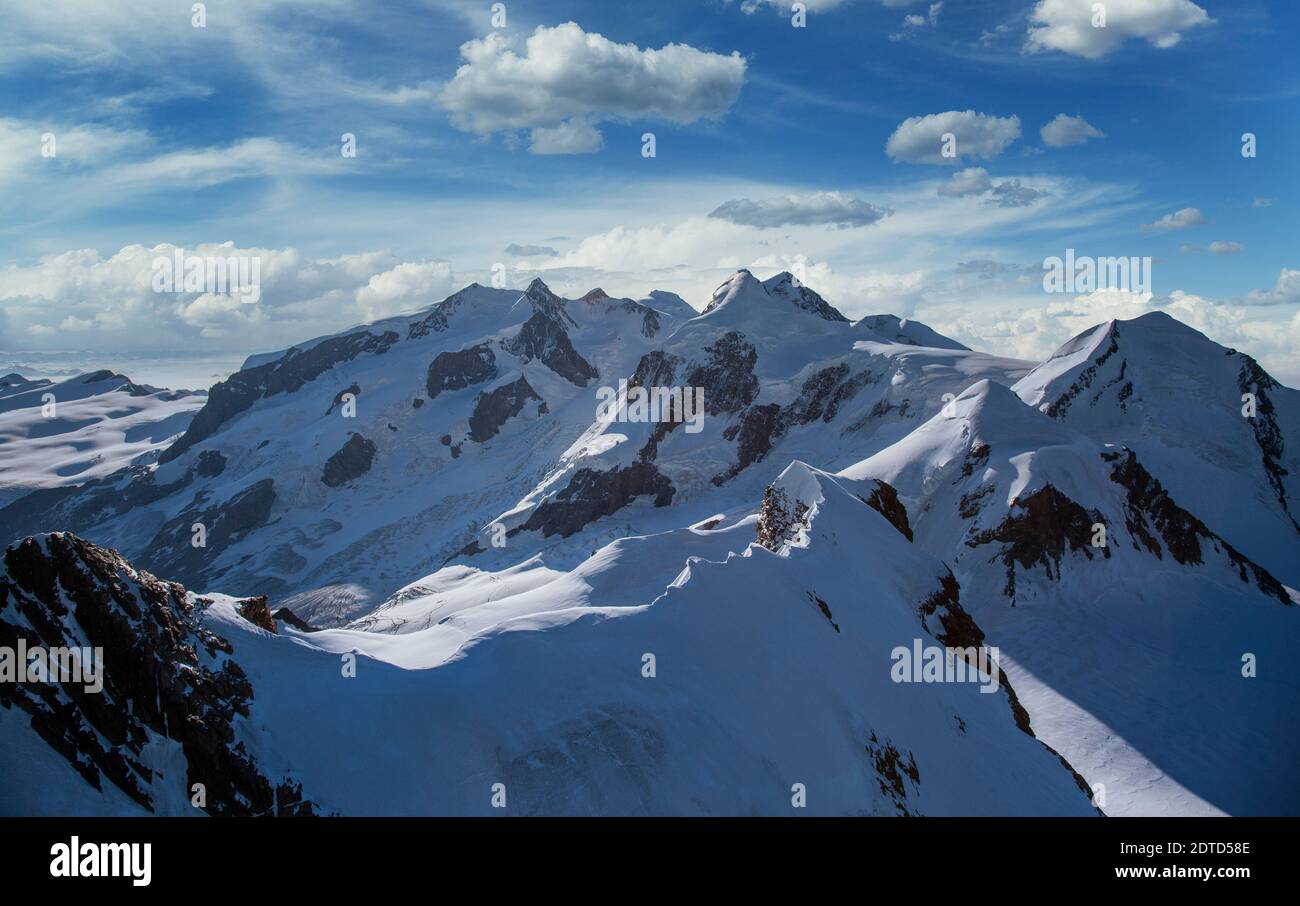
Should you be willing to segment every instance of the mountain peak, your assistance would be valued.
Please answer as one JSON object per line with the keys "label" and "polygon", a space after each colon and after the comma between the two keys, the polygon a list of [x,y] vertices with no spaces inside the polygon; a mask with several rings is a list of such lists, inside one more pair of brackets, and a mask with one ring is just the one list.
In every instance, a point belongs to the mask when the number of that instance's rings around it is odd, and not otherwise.
{"label": "mountain peak", "polygon": [[805,285],[788,271],[783,271],[762,282],[768,293],[775,297],[787,300],[799,308],[828,321],[848,323],[849,319],[828,303],[817,293]]}
{"label": "mountain peak", "polygon": [[765,286],[747,269],[740,268],[714,291],[710,301],[704,310],[704,314],[720,309],[738,299],[745,300],[760,301],[770,298]]}
{"label": "mountain peak", "polygon": [[580,301],[591,304],[611,299],[602,288],[598,287],[591,290],[581,297]]}

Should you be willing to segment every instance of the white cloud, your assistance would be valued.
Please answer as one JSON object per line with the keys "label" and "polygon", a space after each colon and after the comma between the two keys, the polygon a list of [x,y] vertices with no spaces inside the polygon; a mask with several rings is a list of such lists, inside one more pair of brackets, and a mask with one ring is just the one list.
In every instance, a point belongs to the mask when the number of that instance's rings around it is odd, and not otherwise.
{"label": "white cloud", "polygon": [[574,118],[561,123],[553,128],[535,127],[531,132],[530,153],[544,155],[595,153],[603,147],[603,135],[585,119]]}
{"label": "white cloud", "polygon": [[1229,255],[1238,253],[1244,249],[1244,245],[1235,241],[1223,240],[1218,240],[1210,243],[1208,247],[1208,251],[1213,254],[1220,255]]}
{"label": "white cloud", "polygon": [[1085,120],[1082,116],[1071,116],[1061,113],[1040,129],[1040,136],[1045,145],[1054,148],[1061,148],[1083,143],[1092,138],[1105,138],[1104,134]]}
{"label": "white cloud", "polygon": [[[1018,116],[998,117],[967,110],[945,112],[909,118],[899,125],[886,142],[885,153],[897,162],[940,164],[956,164],[961,157],[992,159],[1001,154],[1005,148],[1022,135]],[[943,136],[950,133],[955,137],[955,158],[944,157],[942,153],[944,144]]]}
{"label": "white cloud", "polygon": [[1189,207],[1181,209],[1173,213],[1164,215],[1155,222],[1141,226],[1144,232],[1158,232],[1184,230],[1209,223],[1198,209]]}
{"label": "white cloud", "polygon": [[669,44],[657,50],[616,43],[569,22],[553,27],[539,26],[527,40],[522,55],[512,49],[510,39],[497,32],[462,44],[460,51],[465,62],[439,92],[439,103],[449,112],[455,128],[483,136],[522,129],[531,129],[540,153],[574,153],[556,150],[567,144],[581,152],[593,151],[594,122],[602,119],[650,117],[681,124],[719,117],[735,103],[744,82],[747,62],[737,53],[726,55],[703,51],[684,44]]}
{"label": "white cloud", "polygon": [[1277,199],[1273,197],[1258,197],[1253,200],[1252,207],[1255,208],[1265,208],[1270,207],[1275,203]]}
{"label": "white cloud", "polygon": [[802,226],[828,225],[843,228],[869,226],[894,213],[890,209],[880,207],[860,199],[837,192],[819,192],[809,195],[788,195],[780,198],[763,200],[736,199],[725,202],[710,213],[708,217],[726,220],[737,224],[767,229],[793,225]]}
{"label": "white cloud", "polygon": [[974,167],[964,169],[954,173],[949,181],[939,186],[937,190],[939,195],[951,197],[962,197],[972,195],[981,195],[990,191],[992,187],[991,179],[987,170],[981,167]]}
{"label": "white cloud", "polygon": [[[1189,0],[1107,0],[1102,5],[1090,0],[1040,0],[1031,12],[1025,50],[1030,53],[1057,50],[1097,61],[1114,51],[1127,39],[1141,39],[1158,48],[1167,48],[1179,43],[1183,31],[1214,22],[1204,9]],[[1104,8],[1104,26],[1094,25],[1095,6]]]}
{"label": "white cloud", "polygon": [[988,196],[988,203],[1003,207],[1024,207],[1032,205],[1039,199],[1046,196],[1047,192],[1023,185],[1019,179],[993,183],[987,171],[980,167],[962,169],[953,174],[949,181],[938,186],[937,194],[948,197]]}
{"label": "white cloud", "polygon": [[1273,288],[1269,290],[1253,290],[1241,300],[1244,305],[1270,306],[1289,304],[1300,304],[1300,270],[1283,268]]}
{"label": "white cloud", "polygon": [[7,317],[6,344],[18,348],[77,347],[87,342],[120,352],[144,349],[247,349],[255,345],[274,348],[434,303],[469,281],[458,279],[446,261],[401,262],[387,252],[356,254],[333,259],[304,259],[296,249],[240,248],[229,242],[185,247],[186,255],[257,258],[260,264],[261,301],[248,305],[231,296],[200,293],[157,293],[151,288],[154,258],[172,256],[174,245],[128,246],[106,258],[90,248],[46,256],[33,265],[0,267],[0,305]]}

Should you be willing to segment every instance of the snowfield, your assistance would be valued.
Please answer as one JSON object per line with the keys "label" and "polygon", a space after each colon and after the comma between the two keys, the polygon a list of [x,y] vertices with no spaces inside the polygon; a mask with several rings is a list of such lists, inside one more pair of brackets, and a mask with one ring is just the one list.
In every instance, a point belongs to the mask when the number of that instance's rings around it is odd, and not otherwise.
{"label": "snowfield", "polygon": [[[1300,640],[1300,394],[1275,382],[1255,361],[1160,313],[1096,326],[1037,364],[975,352],[919,323],[881,314],[852,322],[787,273],[764,280],[738,270],[699,312],[674,296],[559,298],[538,280],[523,291],[471,286],[428,309],[254,358],[202,398],[100,382],[59,388],[60,433],[41,435],[38,387],[0,389],[0,457],[35,492],[0,507],[0,531],[9,545],[0,579],[0,648],[20,637],[106,640],[107,712],[61,692],[0,684],[0,732],[1,814],[195,813],[185,792],[196,773],[214,788],[209,814],[512,814],[751,815],[1135,815],[1300,814],[1300,678],[1289,655]],[[896,652],[916,647],[998,652],[995,695],[976,682],[896,682]],[[703,430],[627,418],[627,391],[638,386],[703,390]],[[104,455],[90,466],[75,443],[95,438]]]}

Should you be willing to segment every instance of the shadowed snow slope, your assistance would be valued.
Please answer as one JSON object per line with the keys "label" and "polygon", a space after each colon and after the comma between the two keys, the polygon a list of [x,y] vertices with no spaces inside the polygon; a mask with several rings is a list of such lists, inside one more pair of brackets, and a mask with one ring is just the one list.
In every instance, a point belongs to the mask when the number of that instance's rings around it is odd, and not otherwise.
{"label": "shadowed snow slope", "polygon": [[[1189,511],[1145,469],[1142,457],[1125,448],[1103,446],[1027,405],[1005,387],[980,381],[905,440],[842,472],[842,481],[880,479],[895,484],[911,515],[917,544],[953,564],[967,608],[1003,652],[1005,666],[1039,733],[1093,783],[1105,783],[1109,814],[1293,814],[1300,810],[1300,729],[1280,716],[1300,710],[1300,679],[1289,665],[1300,634],[1300,608],[1291,605],[1293,593]],[[1243,657],[1258,664],[1258,675],[1243,677]]]}
{"label": "shadowed snow slope", "polygon": [[[495,783],[504,784],[508,814],[791,814],[793,797],[805,791],[808,812],[818,814],[1095,814],[1080,777],[1028,731],[1028,722],[1005,686],[986,694],[977,683],[897,683],[890,677],[895,646],[979,645],[980,630],[965,616],[945,566],[912,546],[892,524],[824,473],[794,463],[769,494],[790,504],[784,516],[766,506],[762,519],[789,532],[773,551],[748,542],[754,522],[719,532],[691,528],[665,537],[627,538],[566,575],[534,565],[486,580],[457,566],[425,580],[426,595],[397,604],[408,621],[396,633],[354,629],[272,635],[250,625],[231,599],[215,599],[203,611],[203,627],[231,643],[230,657],[252,685],[248,722],[260,728],[249,750],[267,764],[285,767],[317,807],[346,814],[489,814]],[[38,790],[13,789],[7,811],[22,813],[47,811]],[[354,678],[343,676],[341,654],[359,652]],[[448,620],[418,621],[423,609]]]}
{"label": "shadowed snow slope", "polygon": [[134,383],[122,374],[100,371],[57,382],[46,380],[29,381],[14,373],[0,379],[0,506],[36,489],[64,487],[103,477],[133,463],[150,461],[175,437],[184,432],[195,412],[205,403],[206,393],[164,390]]}
{"label": "shadowed snow slope", "polygon": [[[1300,586],[1300,393],[1277,383],[1251,357],[1219,345],[1167,315],[1158,311],[1130,321],[1110,321],[1075,337],[1013,387],[1028,404],[1102,442],[1130,446],[1182,504],[1205,519],[1217,532],[1293,586]],[[1246,410],[1246,394],[1254,397],[1254,411]]]}

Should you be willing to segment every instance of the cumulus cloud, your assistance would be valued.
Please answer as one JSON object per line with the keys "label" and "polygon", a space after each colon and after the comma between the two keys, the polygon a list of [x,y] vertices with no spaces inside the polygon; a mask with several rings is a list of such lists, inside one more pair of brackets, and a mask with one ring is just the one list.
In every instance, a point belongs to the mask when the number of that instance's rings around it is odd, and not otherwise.
{"label": "cumulus cloud", "polygon": [[892,210],[837,192],[820,192],[804,196],[792,195],[766,200],[736,199],[725,202],[710,213],[708,217],[726,220],[736,224],[766,229],[788,226],[813,226],[824,225],[845,228],[869,226],[892,214]]}
{"label": "cumulus cloud", "polygon": [[[1031,12],[1025,50],[1030,53],[1055,50],[1097,61],[1115,50],[1128,39],[1141,39],[1158,48],[1168,48],[1178,44],[1185,30],[1214,23],[1207,12],[1191,0],[1109,0],[1101,5],[1091,0],[1040,0]],[[1094,25],[1094,5],[1104,8],[1104,26]]]}
{"label": "cumulus cloud", "polygon": [[296,250],[238,247],[231,242],[184,247],[184,254],[208,258],[254,257],[259,263],[261,298],[256,304],[241,303],[237,297],[203,292],[154,292],[154,259],[173,257],[175,245],[127,246],[106,258],[90,248],[41,257],[34,265],[0,267],[0,306],[8,317],[6,341],[16,348],[57,348],[88,343],[120,351],[249,348],[251,336],[262,346],[286,345],[437,302],[468,280],[458,279],[446,261],[402,262],[386,251],[354,254],[331,259],[306,259]]}
{"label": "cumulus cloud", "polygon": [[[961,157],[992,159],[1001,154],[1006,147],[1021,136],[1021,128],[1019,116],[998,117],[967,110],[945,112],[909,118],[899,125],[886,142],[885,153],[897,162],[940,164],[956,164]],[[944,135],[951,133],[955,138],[955,157],[943,157]]]}
{"label": "cumulus cloud", "polygon": [[1040,136],[1045,145],[1054,148],[1062,148],[1083,143],[1092,138],[1105,138],[1104,134],[1081,116],[1071,116],[1061,113],[1040,129]]}
{"label": "cumulus cloud", "polygon": [[949,181],[939,186],[937,190],[938,195],[953,197],[962,197],[972,195],[981,195],[990,191],[992,187],[991,179],[987,170],[981,167],[973,167],[964,169],[954,173]]}
{"label": "cumulus cloud", "polygon": [[1240,301],[1246,305],[1269,306],[1291,304],[1300,304],[1300,270],[1283,268],[1273,288],[1268,290],[1253,290]]}
{"label": "cumulus cloud", "polygon": [[1048,194],[1044,191],[1025,186],[1017,179],[994,183],[985,168],[975,167],[964,169],[953,174],[949,181],[940,185],[936,190],[938,195],[951,197],[988,196],[988,203],[1003,207],[1027,207]]}
{"label": "cumulus cloud", "polygon": [[523,129],[531,130],[535,153],[585,153],[598,149],[600,135],[594,124],[602,119],[650,117],[681,124],[722,116],[738,98],[746,74],[746,61],[736,52],[729,55],[703,51],[685,44],[670,44],[658,49],[642,49],[632,44],[619,44],[570,22],[553,27],[539,26],[527,40],[522,54],[513,49],[510,39],[497,31],[465,43],[459,49],[465,61],[437,96],[457,129],[483,136]]}
{"label": "cumulus cloud", "polygon": [[1154,222],[1142,226],[1142,232],[1159,232],[1183,230],[1210,223],[1203,216],[1199,209],[1188,207],[1163,216]]}

